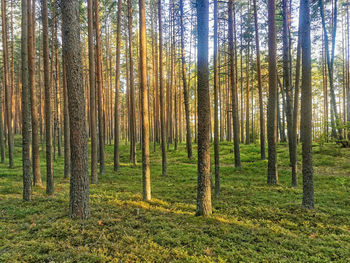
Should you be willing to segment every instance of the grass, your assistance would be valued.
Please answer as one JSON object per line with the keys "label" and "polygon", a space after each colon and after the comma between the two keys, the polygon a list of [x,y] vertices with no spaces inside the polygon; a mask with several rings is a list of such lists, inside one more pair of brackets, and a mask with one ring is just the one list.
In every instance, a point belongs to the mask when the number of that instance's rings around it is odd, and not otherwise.
{"label": "grass", "polygon": [[[168,150],[168,178],[161,177],[161,161],[160,146],[151,156],[152,202],[142,202],[141,164],[134,168],[128,163],[128,145],[121,144],[121,170],[113,173],[113,146],[106,145],[106,173],[100,176],[98,185],[90,185],[91,218],[85,221],[73,220],[68,218],[69,180],[63,179],[63,157],[59,157],[55,165],[55,195],[50,197],[46,196],[44,188],[34,187],[33,202],[22,202],[21,154],[20,138],[16,138],[15,157],[15,169],[9,170],[5,164],[0,164],[0,262],[222,262],[327,262],[331,261],[350,262],[350,151],[333,144],[314,145],[315,195],[316,208],[310,212],[301,208],[302,188],[300,175],[298,188],[291,187],[291,176],[288,164],[288,148],[286,144],[278,145],[279,178],[280,182],[278,186],[267,186],[266,181],[267,161],[259,161],[259,145],[241,145],[242,169],[235,169],[231,143],[225,142],[220,144],[222,193],[218,199],[213,199],[213,215],[209,218],[195,217],[196,191],[196,148],[193,161],[187,160],[184,144],[180,144],[178,151]],[[41,158],[42,175],[45,174],[44,154]],[[138,148],[138,161],[141,156]],[[139,209],[139,214],[135,213],[135,209]]]}

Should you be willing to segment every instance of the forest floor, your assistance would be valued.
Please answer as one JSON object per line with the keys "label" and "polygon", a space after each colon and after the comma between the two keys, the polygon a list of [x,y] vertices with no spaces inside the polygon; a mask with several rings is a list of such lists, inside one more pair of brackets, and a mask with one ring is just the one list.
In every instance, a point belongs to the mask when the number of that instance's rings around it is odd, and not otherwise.
{"label": "forest floor", "polygon": [[[241,145],[242,169],[235,169],[231,142],[220,143],[221,179],[222,190],[220,197],[213,200],[213,215],[209,218],[195,217],[197,172],[196,163],[196,149],[192,149],[195,157],[191,162],[186,158],[185,144],[181,144],[178,151],[174,151],[171,145],[168,154],[168,177],[161,177],[161,155],[159,145],[156,152],[151,154],[152,202],[142,202],[140,151],[138,147],[138,165],[134,169],[128,162],[128,146],[122,143],[121,150],[121,169],[117,173],[113,171],[113,146],[106,144],[106,174],[99,176],[99,183],[90,187],[91,218],[85,221],[72,220],[68,217],[69,195],[69,179],[63,179],[63,157],[59,157],[55,167],[55,194],[48,198],[44,188],[34,187],[33,202],[22,202],[21,153],[20,137],[15,140],[15,169],[9,170],[5,164],[0,164],[0,262],[187,262],[327,262],[334,261],[350,263],[350,150],[341,148],[336,144],[314,145],[315,195],[315,210],[308,211],[301,208],[302,190],[302,178],[299,172],[299,188],[291,188],[291,173],[288,164],[288,148],[286,144],[278,144],[279,185],[273,186],[266,185],[267,162],[259,159],[259,145]],[[42,175],[46,174],[43,154],[41,160]],[[299,166],[302,161],[299,148]],[[139,209],[139,214],[135,213],[135,209]]]}

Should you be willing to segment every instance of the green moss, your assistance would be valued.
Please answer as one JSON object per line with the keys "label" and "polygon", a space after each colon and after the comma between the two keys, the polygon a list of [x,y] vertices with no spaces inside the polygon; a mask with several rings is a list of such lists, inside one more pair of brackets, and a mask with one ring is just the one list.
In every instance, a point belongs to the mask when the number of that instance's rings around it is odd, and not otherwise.
{"label": "green moss", "polygon": [[[151,151],[152,202],[142,202],[141,163],[134,168],[129,165],[129,147],[123,143],[121,147],[121,169],[117,173],[112,170],[113,146],[106,144],[106,173],[100,177],[98,185],[90,185],[91,218],[85,221],[70,220],[68,216],[69,180],[63,178],[63,157],[59,157],[54,165],[55,179],[55,195],[47,198],[44,188],[34,187],[33,202],[21,201],[22,190],[20,138],[16,137],[15,169],[9,170],[5,164],[0,164],[0,262],[222,262],[326,262],[333,261],[350,262],[350,194],[350,169],[348,164],[350,149],[341,149],[335,145],[325,143],[322,148],[314,147],[315,178],[315,194],[316,208],[312,211],[301,209],[302,188],[300,175],[298,188],[291,187],[291,174],[289,166],[288,148],[286,144],[278,145],[279,163],[279,186],[268,186],[266,182],[267,160],[260,160],[259,145],[241,145],[242,169],[235,169],[232,143],[226,142],[220,143],[221,179],[222,189],[219,199],[213,199],[213,215],[209,218],[194,217],[196,198],[196,148],[192,160],[187,160],[185,144],[180,144],[177,152],[171,148],[168,154],[168,178],[161,177],[161,157],[159,144],[156,152]],[[45,156],[41,155],[42,175],[45,175]],[[135,215],[135,208],[139,209],[139,215]],[[140,150],[137,157],[140,162]]]}

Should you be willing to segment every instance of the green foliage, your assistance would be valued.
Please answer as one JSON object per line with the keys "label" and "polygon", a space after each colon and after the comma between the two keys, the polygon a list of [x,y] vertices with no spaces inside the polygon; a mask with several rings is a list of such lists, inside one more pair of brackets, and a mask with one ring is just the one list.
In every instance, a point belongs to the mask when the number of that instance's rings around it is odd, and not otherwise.
{"label": "green foliage", "polygon": [[[20,145],[16,143],[16,169],[10,171],[5,164],[0,164],[0,262],[239,262],[328,262],[333,261],[350,262],[350,204],[349,149],[341,149],[334,144],[324,143],[322,152],[319,145],[314,146],[316,210],[308,211],[301,208],[302,188],[300,174],[298,188],[291,187],[291,175],[288,158],[288,146],[284,144],[278,146],[280,185],[269,187],[266,183],[267,160],[260,160],[259,145],[241,145],[242,159],[242,169],[235,169],[231,142],[220,143],[222,189],[220,198],[213,200],[213,215],[209,218],[195,217],[196,187],[196,149],[193,161],[186,160],[185,144],[180,144],[178,151],[170,150],[168,154],[168,177],[162,178],[160,147],[155,153],[151,151],[152,201],[142,202],[141,164],[134,168],[128,164],[128,146],[122,143],[121,152],[121,170],[117,173],[112,171],[113,147],[106,144],[106,174],[99,178],[99,184],[90,186],[91,218],[85,221],[73,220],[68,218],[69,180],[63,179],[63,156],[55,165],[55,196],[47,197],[44,188],[34,187],[33,202],[22,202],[21,158]],[[42,174],[45,175],[45,165],[42,161]],[[138,147],[138,158],[140,162],[140,152]],[[139,214],[134,213],[139,208]]]}

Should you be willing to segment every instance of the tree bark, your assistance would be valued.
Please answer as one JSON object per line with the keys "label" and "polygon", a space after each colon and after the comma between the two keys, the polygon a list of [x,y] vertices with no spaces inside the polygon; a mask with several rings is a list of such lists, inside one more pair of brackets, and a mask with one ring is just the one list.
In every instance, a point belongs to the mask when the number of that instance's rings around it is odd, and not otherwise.
{"label": "tree bark", "polygon": [[22,154],[23,188],[23,200],[28,201],[32,200],[32,184],[31,167],[30,152],[31,130],[31,120],[30,97],[30,89],[28,83],[28,21],[28,0],[22,0],[21,3],[22,12],[21,35],[21,43],[22,81]]}
{"label": "tree bark", "polygon": [[70,136],[69,117],[68,102],[67,81],[66,74],[67,74],[66,70],[65,61],[64,55],[62,53],[63,74],[63,86],[64,106],[64,110],[63,108],[64,114],[64,178],[69,178],[71,175],[71,165]]}
{"label": "tree bark", "polygon": [[115,126],[114,147],[114,171],[118,171],[120,166],[119,159],[119,139],[120,133],[119,114],[119,100],[120,78],[120,60],[121,38],[121,20],[122,4],[122,0],[118,0],[118,5],[117,26],[117,37],[116,42],[117,40],[116,57],[116,69],[115,90],[115,120],[114,118]]}
{"label": "tree bark", "polygon": [[104,125],[103,102],[103,97],[102,74],[102,62],[101,31],[100,27],[99,4],[99,0],[95,0],[95,27],[96,33],[95,31],[96,37],[96,66],[97,86],[98,108],[98,116],[99,138],[99,150],[100,170],[100,174],[103,174],[105,171],[105,155],[104,151],[105,151]]}
{"label": "tree bark", "polygon": [[[32,150],[33,180],[33,184],[41,186],[42,185],[40,167],[39,129],[39,123],[38,106],[35,79],[35,31],[33,27],[33,23],[35,22],[35,13],[32,13],[32,7],[32,0],[28,0],[28,15],[27,13],[28,21],[28,58],[29,80],[29,84],[31,103],[31,110],[32,132]],[[33,5],[35,5],[34,1]]]}
{"label": "tree bark", "polygon": [[163,46],[162,25],[162,9],[161,0],[158,0],[158,17],[159,23],[158,21],[159,29],[159,78],[160,102],[161,124],[161,137],[162,159],[162,174],[163,176],[167,176],[167,163],[166,158],[167,160],[166,151],[166,132],[164,111],[165,111],[164,99],[163,70],[163,51],[162,44]]}
{"label": "tree bark", "polygon": [[260,125],[260,146],[261,158],[262,160],[266,159],[265,144],[265,127],[264,110],[263,106],[262,87],[261,65],[260,56],[260,52],[259,33],[258,26],[257,9],[257,5],[256,0],[253,0],[254,16],[255,35],[257,63],[257,75],[258,83],[259,103]]}
{"label": "tree bark", "polygon": [[228,5],[228,30],[229,52],[229,63],[230,63],[229,67],[231,78],[230,84],[231,86],[232,114],[233,126],[234,130],[233,134],[234,144],[234,149],[235,167],[240,167],[241,165],[240,155],[239,136],[239,131],[238,104],[236,100],[237,98],[235,94],[237,93],[236,81],[235,81],[234,58],[233,33],[233,18],[232,14],[233,10],[233,0],[229,0]]}
{"label": "tree bark", "polygon": [[89,65],[89,75],[90,97],[90,125],[91,147],[91,183],[97,183],[98,179],[97,166],[98,168],[98,152],[97,131],[96,108],[96,92],[95,65],[94,44],[93,21],[93,0],[88,0],[88,43]]}
{"label": "tree bark", "polygon": [[139,0],[139,17],[140,25],[139,23],[140,31],[140,82],[141,104],[142,132],[142,164],[143,196],[143,200],[147,201],[151,200],[151,193],[150,170],[149,144],[149,120],[148,109],[147,74],[147,59],[146,50],[147,46],[146,39],[146,33],[145,10],[145,0]]}
{"label": "tree bark", "polygon": [[186,121],[186,141],[187,155],[190,160],[192,157],[192,143],[190,121],[189,97],[186,78],[185,65],[186,61],[185,60],[185,55],[184,34],[184,15],[183,0],[180,0],[180,11],[181,33],[181,50],[182,72],[183,88],[184,100],[185,113]]}
{"label": "tree bark", "polygon": [[310,27],[310,13],[309,0],[300,0],[300,17],[302,18],[301,25],[301,37],[302,59],[302,74],[301,97],[301,122],[302,144],[302,163],[303,185],[303,197],[302,206],[309,209],[314,209],[314,198],[313,175],[312,152],[312,92],[311,69],[311,50]]}
{"label": "tree bark", "polygon": [[[282,0],[283,29],[283,84],[286,97],[286,108],[287,126],[287,130],[289,150],[290,163],[292,167],[292,178],[295,177],[295,167],[292,166],[296,164],[294,160],[295,157],[293,139],[293,103],[292,90],[290,70],[290,58],[291,60],[290,54],[289,31],[288,26],[289,28],[288,17],[288,7],[287,0]],[[293,179],[292,180],[292,184],[294,183]]]}
{"label": "tree bark", "polygon": [[197,0],[197,23],[198,43],[197,47],[198,51],[197,62],[197,74],[198,84],[197,88],[198,92],[198,174],[197,197],[197,205],[196,216],[208,216],[212,213],[211,194],[210,171],[210,149],[209,140],[210,106],[209,83],[208,51],[209,11],[209,4],[208,0]]}
{"label": "tree bark", "polygon": [[7,124],[7,137],[9,156],[9,167],[12,168],[14,167],[14,163],[13,156],[14,147],[12,127],[12,115],[11,108],[12,110],[11,101],[12,101],[11,94],[11,88],[9,80],[9,63],[8,48],[7,25],[6,4],[6,0],[1,0],[2,20],[2,38],[3,60],[3,72],[4,76],[5,94],[6,116]]}
{"label": "tree bark", "polygon": [[297,140],[298,136],[297,131],[298,118],[299,100],[299,90],[300,80],[301,48],[301,35],[300,37],[301,29],[301,17],[299,14],[298,42],[297,45],[296,72],[295,73],[295,82],[294,99],[293,114],[292,118],[293,122],[292,127],[292,144],[293,142],[292,149],[291,157],[292,175],[292,186],[297,187],[298,182],[297,169],[297,147],[298,143]]}
{"label": "tree bark", "polygon": [[69,103],[69,108],[70,124],[72,173],[70,183],[70,218],[84,219],[88,218],[90,213],[89,208],[89,195],[88,172],[88,150],[86,126],[85,105],[85,98],[82,74],[82,67],[80,41],[80,36],[79,5],[79,1],[75,0],[62,0],[61,3],[63,22],[62,28],[63,48],[67,73],[67,87]]}
{"label": "tree bark", "polygon": [[268,139],[268,169],[267,184],[278,184],[277,161],[277,153],[276,149],[277,133],[277,124],[276,120],[277,110],[277,65],[276,52],[277,48],[276,39],[275,7],[275,0],[268,0],[268,59],[269,81],[269,88],[268,109],[267,113]]}
{"label": "tree bark", "polygon": [[220,193],[220,173],[219,150],[219,122],[218,118],[219,113],[218,106],[218,73],[217,64],[218,60],[217,56],[218,50],[218,21],[217,17],[218,13],[218,5],[217,0],[214,0],[214,84],[214,139],[214,149],[215,171],[215,197],[218,197]]}
{"label": "tree bark", "polygon": [[49,67],[49,56],[48,23],[48,9],[47,0],[42,0],[42,12],[43,34],[43,46],[44,68],[44,74],[45,96],[45,123],[46,145],[46,169],[47,167],[46,193],[51,196],[54,192],[53,166],[53,159],[52,152],[53,154],[52,139],[52,129],[51,106],[51,89]]}
{"label": "tree bark", "polygon": [[135,101],[135,92],[133,71],[134,69],[133,63],[132,44],[132,37],[133,39],[132,30],[132,4],[131,0],[128,0],[128,22],[129,44],[129,70],[130,78],[129,76],[130,90],[130,95],[129,99],[130,113],[130,160],[133,164],[135,166],[137,161],[136,160],[136,124]]}

